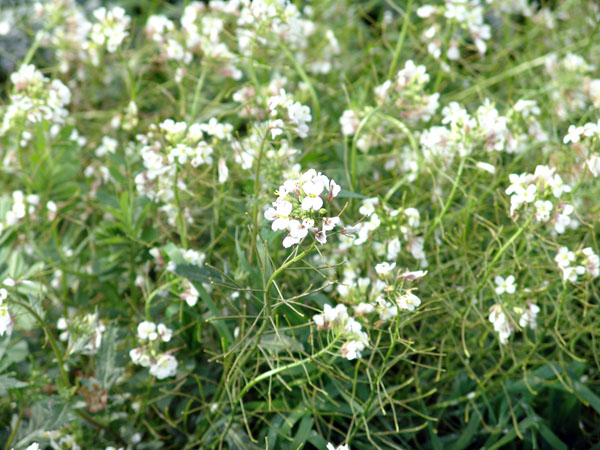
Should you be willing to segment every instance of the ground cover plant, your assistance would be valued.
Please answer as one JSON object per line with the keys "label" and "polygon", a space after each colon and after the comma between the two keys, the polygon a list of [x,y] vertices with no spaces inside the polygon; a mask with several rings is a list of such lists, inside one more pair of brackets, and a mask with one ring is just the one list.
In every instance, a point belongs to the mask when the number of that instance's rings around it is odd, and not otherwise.
{"label": "ground cover plant", "polygon": [[0,441],[5,449],[192,449],[460,449],[477,448],[600,449],[600,281],[599,236],[600,224],[600,8],[595,1],[457,0],[436,1],[244,0],[198,2],[46,0],[38,3],[0,2]]}

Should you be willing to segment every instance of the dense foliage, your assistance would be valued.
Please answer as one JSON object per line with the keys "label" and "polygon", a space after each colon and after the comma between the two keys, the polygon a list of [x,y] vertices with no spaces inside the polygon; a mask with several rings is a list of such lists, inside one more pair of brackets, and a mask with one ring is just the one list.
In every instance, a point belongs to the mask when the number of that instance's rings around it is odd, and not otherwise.
{"label": "dense foliage", "polygon": [[262,0],[175,2],[128,0],[110,3],[47,0],[37,4],[0,4],[0,159],[0,440],[5,448],[114,449],[120,448],[341,449],[591,448],[600,438],[600,257],[600,74],[600,8],[595,1],[459,0],[434,1]]}

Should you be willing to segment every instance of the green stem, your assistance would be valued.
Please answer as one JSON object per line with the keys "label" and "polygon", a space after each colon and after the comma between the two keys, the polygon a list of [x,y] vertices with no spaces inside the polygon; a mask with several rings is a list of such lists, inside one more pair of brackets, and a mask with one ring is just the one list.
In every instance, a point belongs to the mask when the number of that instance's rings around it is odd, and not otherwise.
{"label": "green stem", "polygon": [[174,179],[174,197],[177,210],[177,222],[178,230],[181,242],[183,248],[187,250],[188,247],[186,223],[183,217],[180,201],[178,184],[179,166],[180,165],[176,164]]}
{"label": "green stem", "polygon": [[410,15],[412,7],[413,0],[409,0],[405,10],[402,28],[397,42],[392,61],[389,68],[388,75],[388,79],[391,80],[394,74],[403,46],[410,21]]}
{"label": "green stem", "polygon": [[475,297],[477,297],[489,278],[490,275],[496,264],[509,247],[528,227],[532,221],[534,215],[531,215],[527,220],[509,239],[500,249],[492,260],[487,266],[486,270],[483,277],[480,282],[475,291]]}
{"label": "green stem", "polygon": [[337,337],[325,347],[316,353],[303,359],[268,371],[255,378],[245,385],[241,392],[238,395],[232,407],[231,416],[227,426],[223,432],[222,436],[226,435],[234,421],[234,415],[237,409],[238,404],[240,403],[244,395],[255,385],[261,381],[272,377],[288,370],[311,362],[315,360],[332,349],[337,342]]}
{"label": "green stem", "polygon": [[202,69],[200,77],[197,82],[195,90],[192,104],[192,108],[190,117],[190,121],[193,122],[196,117],[199,99],[200,97],[207,72],[207,65],[202,63]]}
{"label": "green stem", "polygon": [[464,169],[466,157],[463,157],[461,160],[456,178],[453,183],[452,189],[444,206],[441,213],[437,216],[433,225],[429,229],[424,239],[424,243],[428,241],[435,230],[440,223],[447,212],[453,200],[461,178]]}

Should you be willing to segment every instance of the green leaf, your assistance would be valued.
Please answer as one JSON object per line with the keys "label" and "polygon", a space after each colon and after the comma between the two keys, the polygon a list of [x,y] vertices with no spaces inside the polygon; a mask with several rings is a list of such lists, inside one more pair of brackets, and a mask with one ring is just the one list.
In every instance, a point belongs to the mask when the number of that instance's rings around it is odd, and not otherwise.
{"label": "green leaf", "polygon": [[5,396],[7,389],[14,389],[21,388],[25,387],[29,385],[29,383],[23,382],[11,377],[7,375],[0,375],[0,393]]}
{"label": "green leaf", "polygon": [[207,266],[200,267],[192,264],[176,264],[175,273],[188,279],[193,282],[202,283],[221,285],[233,289],[238,288],[230,282],[219,272]]}
{"label": "green leaf", "polygon": [[367,197],[363,195],[356,192],[352,192],[347,190],[342,189],[336,198],[349,198],[366,199]]}
{"label": "green leaf", "polygon": [[573,386],[576,393],[584,400],[600,415],[600,398],[597,396],[588,388],[582,383],[573,379]]}
{"label": "green leaf", "polygon": [[114,327],[108,327],[103,334],[102,341],[96,356],[97,371],[96,377],[100,383],[103,389],[109,390],[114,384],[123,372],[123,368],[119,367],[117,363],[116,342],[117,335]]}
{"label": "green leaf", "polygon": [[550,429],[545,423],[541,422],[539,425],[539,430],[545,441],[550,445],[553,450],[568,450],[568,446],[561,441]]}
{"label": "green leaf", "polygon": [[293,442],[290,447],[290,449],[295,450],[299,449],[305,444],[308,439],[309,435],[313,428],[314,422],[311,416],[305,415],[302,419],[299,426]]}

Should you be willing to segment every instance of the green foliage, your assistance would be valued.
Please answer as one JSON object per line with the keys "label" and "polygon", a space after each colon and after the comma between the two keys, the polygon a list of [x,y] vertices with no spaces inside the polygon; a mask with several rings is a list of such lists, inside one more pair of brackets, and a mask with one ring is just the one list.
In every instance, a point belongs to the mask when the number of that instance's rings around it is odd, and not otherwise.
{"label": "green foliage", "polygon": [[[594,255],[599,253],[600,142],[599,9],[595,2],[441,1],[367,1],[172,2],[120,0],[124,13],[107,6],[108,19],[81,2],[56,0],[39,7],[0,6],[0,49],[0,67],[16,65],[14,77],[2,81],[0,114],[0,440],[6,448],[23,449],[38,441],[41,448],[132,449],[325,449],[329,443],[355,449],[585,449],[600,440],[599,280]],[[314,168],[328,180],[308,174]]]}

